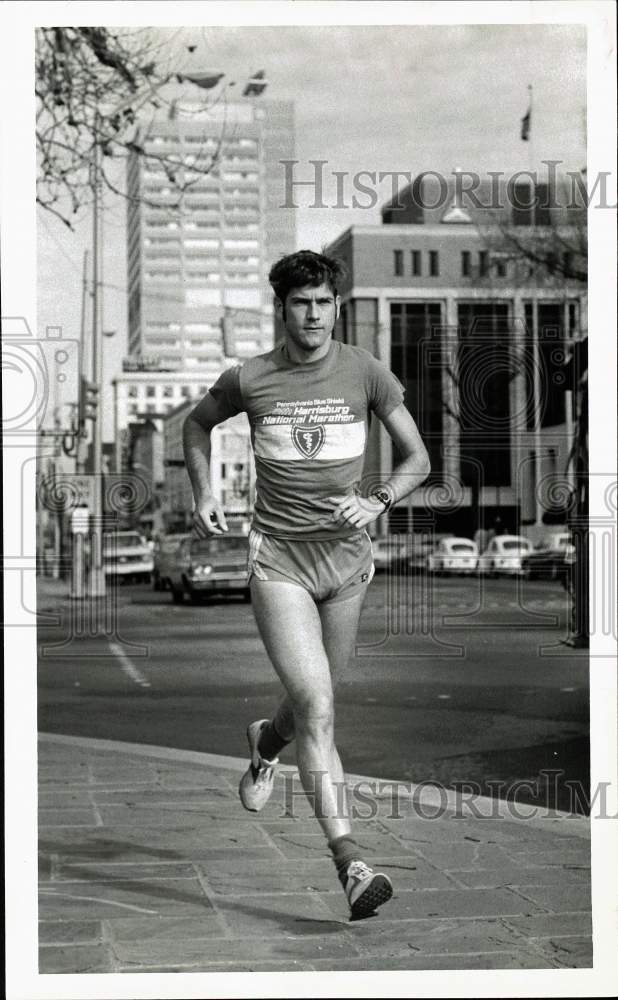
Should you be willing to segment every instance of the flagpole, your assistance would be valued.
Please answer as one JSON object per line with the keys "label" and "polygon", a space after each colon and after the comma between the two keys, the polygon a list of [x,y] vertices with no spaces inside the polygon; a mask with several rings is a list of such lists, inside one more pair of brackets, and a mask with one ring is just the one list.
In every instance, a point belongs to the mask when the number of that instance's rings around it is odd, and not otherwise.
{"label": "flagpole", "polygon": [[[540,354],[538,311],[538,291],[537,272],[535,267],[535,272],[532,307],[532,354],[533,364],[534,460],[534,480],[535,484],[534,497],[535,527],[540,527],[542,519],[542,506],[540,496],[542,473],[541,401]],[[534,215],[537,195],[536,184],[536,161],[534,144],[532,139],[533,85],[528,83],[528,109],[522,121],[521,139],[528,142],[528,166],[532,187],[532,210],[531,226],[535,225]]]}

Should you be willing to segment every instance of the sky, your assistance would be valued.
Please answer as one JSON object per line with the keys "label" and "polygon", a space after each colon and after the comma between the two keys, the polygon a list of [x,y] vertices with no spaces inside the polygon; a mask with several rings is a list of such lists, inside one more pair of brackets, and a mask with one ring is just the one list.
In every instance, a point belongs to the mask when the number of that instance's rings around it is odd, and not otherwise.
{"label": "sky", "polygon": [[[450,174],[455,168],[478,171],[530,169],[544,159],[561,160],[567,170],[585,166],[586,37],[583,25],[489,25],[452,25],[221,27],[153,28],[154,36],[170,63],[186,71],[212,69],[225,72],[232,97],[254,70],[265,69],[270,99],[291,99],[295,104],[297,178],[306,180],[314,175],[309,160],[325,160],[325,202],[334,202],[334,170],[351,175],[343,184],[346,203],[352,195],[351,176],[360,170],[417,172],[430,169]],[[47,326],[61,326],[66,337],[79,335],[83,253],[90,247],[91,231],[87,213],[72,234],[48,213],[38,210],[38,327],[41,334]],[[107,196],[104,225],[104,281],[108,283],[104,297],[104,329],[117,331],[104,341],[106,383],[119,370],[126,352],[126,299],[125,204],[122,198]],[[379,206],[391,197],[390,179],[376,186],[380,198],[375,209],[310,209],[310,191],[297,192],[297,246],[319,250],[352,224],[379,224]],[[531,142],[520,140],[520,121],[528,108],[528,85],[533,87]],[[104,440],[112,440],[111,406],[104,424]],[[197,46],[191,55],[187,45]]]}

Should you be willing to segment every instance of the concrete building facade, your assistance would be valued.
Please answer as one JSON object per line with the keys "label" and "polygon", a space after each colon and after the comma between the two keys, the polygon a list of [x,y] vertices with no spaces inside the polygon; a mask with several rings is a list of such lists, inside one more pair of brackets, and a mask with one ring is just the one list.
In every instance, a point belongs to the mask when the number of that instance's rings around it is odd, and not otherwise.
{"label": "concrete building facade", "polygon": [[129,464],[128,451],[130,438],[129,429],[131,425],[137,425],[150,420],[157,432],[162,435],[164,421],[167,415],[177,408],[185,401],[197,402],[215,381],[223,367],[217,364],[206,370],[184,372],[149,370],[125,371],[112,380],[114,415],[114,437],[116,453],[115,467],[118,472],[126,470]]}

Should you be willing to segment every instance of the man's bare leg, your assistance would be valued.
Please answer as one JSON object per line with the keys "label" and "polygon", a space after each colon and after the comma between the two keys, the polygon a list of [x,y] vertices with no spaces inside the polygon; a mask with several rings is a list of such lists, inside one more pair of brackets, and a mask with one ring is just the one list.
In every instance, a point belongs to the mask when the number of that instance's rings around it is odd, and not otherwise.
{"label": "man's bare leg", "polygon": [[392,897],[392,885],[386,873],[374,871],[361,859],[359,847],[352,837],[342,766],[334,742],[334,708],[333,683],[326,644],[330,650],[335,666],[341,668],[351,653],[363,595],[355,601],[337,603],[337,608],[324,608],[321,613],[307,591],[292,583],[257,581],[254,577],[251,586],[254,613],[267,651],[286,690],[293,715],[298,768],[302,784],[328,842],[336,869],[351,909],[351,919],[363,919]]}
{"label": "man's bare leg", "polygon": [[[334,705],[331,666],[325,643],[325,637],[337,669],[341,668],[344,655],[346,663],[354,641],[363,595],[337,604],[337,611],[319,610],[308,592],[296,585],[279,582],[258,581],[254,576],[251,584],[254,613],[267,651],[288,695],[276,717],[276,727],[282,736],[292,735],[290,721],[297,743],[297,758],[301,784],[313,803],[318,820],[329,841],[350,833],[350,825],[340,788],[344,780],[340,760],[334,744]],[[341,624],[339,630],[336,625],[337,618]]]}
{"label": "man's bare leg", "polygon": [[[360,616],[366,593],[365,589],[346,600],[322,603],[318,607],[322,630],[322,641],[329,663],[333,689],[334,691],[354,651]],[[293,709],[287,694],[279,705],[273,719],[276,731],[285,741],[292,742],[295,734]],[[331,773],[334,783],[342,788],[341,800],[348,816],[347,798],[343,793],[345,778],[337,748],[334,744],[331,759]]]}

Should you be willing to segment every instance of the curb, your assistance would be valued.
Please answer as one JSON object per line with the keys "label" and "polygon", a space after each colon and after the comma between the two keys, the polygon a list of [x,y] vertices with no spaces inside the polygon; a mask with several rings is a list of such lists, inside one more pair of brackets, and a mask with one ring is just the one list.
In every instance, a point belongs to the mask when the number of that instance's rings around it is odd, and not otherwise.
{"label": "curb", "polygon": [[[484,819],[498,819],[516,823],[525,822],[530,828],[550,830],[560,836],[576,836],[586,840],[590,839],[590,818],[550,808],[545,816],[539,807],[529,806],[532,815],[514,815],[509,803],[504,800],[479,795],[474,797],[474,807],[478,812],[465,813],[465,800],[460,793],[434,784],[406,783],[401,780],[346,773],[347,783],[372,785],[377,794],[382,789],[396,790],[398,797],[412,799],[418,811],[432,809],[455,814],[453,818]],[[48,733],[38,733],[39,742],[99,752],[120,753],[142,758],[231,771],[240,774],[246,770],[247,762],[245,758],[143,744]],[[297,767],[281,764],[277,772],[297,776]]]}

